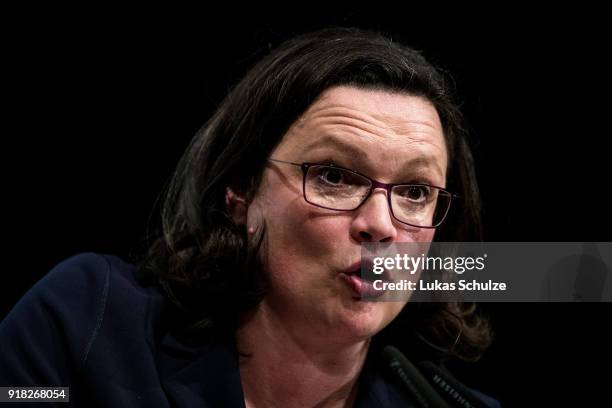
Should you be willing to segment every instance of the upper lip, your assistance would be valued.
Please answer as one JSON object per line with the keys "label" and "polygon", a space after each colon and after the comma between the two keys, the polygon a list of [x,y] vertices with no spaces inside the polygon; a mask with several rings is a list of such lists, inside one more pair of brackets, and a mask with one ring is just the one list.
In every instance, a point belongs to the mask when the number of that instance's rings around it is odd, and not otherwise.
{"label": "upper lip", "polygon": [[349,275],[358,274],[362,271],[361,270],[362,261],[360,260],[352,264],[347,268],[342,271],[342,273]]}
{"label": "upper lip", "polygon": [[362,266],[364,271],[369,271],[366,276],[372,277],[376,277],[380,279],[389,281],[391,278],[388,270],[384,269],[383,273],[379,275],[375,275],[372,271],[374,263],[371,258],[363,258],[358,261],[352,264],[341,272],[347,275],[351,275],[356,274],[362,277]]}

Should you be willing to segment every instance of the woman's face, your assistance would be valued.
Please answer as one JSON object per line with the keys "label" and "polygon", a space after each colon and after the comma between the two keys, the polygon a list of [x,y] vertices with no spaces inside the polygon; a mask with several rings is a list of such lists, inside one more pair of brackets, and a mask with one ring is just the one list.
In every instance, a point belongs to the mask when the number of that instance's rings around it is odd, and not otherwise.
{"label": "woman's face", "polygon": [[[360,299],[342,273],[361,259],[361,242],[432,242],[435,230],[407,226],[396,221],[390,214],[385,189],[375,189],[365,203],[355,211],[340,212],[316,207],[304,201],[302,190],[302,174],[301,168],[271,161],[264,171],[261,187],[247,209],[247,226],[258,228],[265,219],[267,239],[263,249],[265,268],[268,286],[264,301],[265,309],[292,331],[306,333],[327,342],[347,343],[369,338],[387,325],[399,313],[405,302],[373,302]],[[419,182],[445,187],[447,153],[440,119],[433,105],[425,99],[404,94],[342,86],[328,89],[290,128],[270,157],[291,162],[333,163],[356,171],[384,183]]]}

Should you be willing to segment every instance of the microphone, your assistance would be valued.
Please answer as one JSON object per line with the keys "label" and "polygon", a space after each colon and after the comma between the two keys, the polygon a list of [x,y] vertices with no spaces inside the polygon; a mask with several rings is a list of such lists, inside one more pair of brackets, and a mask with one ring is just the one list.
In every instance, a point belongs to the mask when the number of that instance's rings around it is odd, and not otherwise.
{"label": "microphone", "polygon": [[400,381],[405,388],[415,399],[417,404],[422,408],[451,408],[449,404],[440,397],[426,379],[412,363],[396,348],[392,346],[385,346],[382,352],[382,355],[387,367],[391,370]]}
{"label": "microphone", "polygon": [[456,407],[465,408],[487,408],[487,406],[480,400],[464,385],[455,378],[451,373],[429,361],[423,361],[418,364],[425,376],[438,390],[441,394],[453,401]]}

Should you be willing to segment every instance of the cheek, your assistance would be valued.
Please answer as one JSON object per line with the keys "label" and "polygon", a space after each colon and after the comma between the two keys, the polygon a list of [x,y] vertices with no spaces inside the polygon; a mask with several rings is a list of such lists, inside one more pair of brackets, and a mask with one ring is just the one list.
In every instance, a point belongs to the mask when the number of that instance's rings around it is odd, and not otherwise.
{"label": "cheek", "polygon": [[420,228],[422,229],[406,230],[401,230],[398,234],[398,238],[397,242],[432,242],[435,234],[436,229],[430,229]]}
{"label": "cheek", "polygon": [[307,263],[322,266],[328,265],[334,260],[334,256],[340,253],[346,252],[350,219],[348,217],[337,214],[323,214],[315,208],[305,203],[298,202],[293,205],[283,217],[267,221],[270,226],[269,235],[271,248],[280,256],[292,259],[294,263],[299,264],[303,267],[308,267]]}
{"label": "cheek", "polygon": [[249,207],[247,219],[250,226],[261,226],[265,221],[266,231],[266,252],[270,261],[289,269],[318,269],[322,266],[329,268],[333,261],[334,254],[343,253],[348,243],[350,218],[342,214],[330,213],[319,209],[305,202],[302,196],[285,189],[269,190],[255,198]]}

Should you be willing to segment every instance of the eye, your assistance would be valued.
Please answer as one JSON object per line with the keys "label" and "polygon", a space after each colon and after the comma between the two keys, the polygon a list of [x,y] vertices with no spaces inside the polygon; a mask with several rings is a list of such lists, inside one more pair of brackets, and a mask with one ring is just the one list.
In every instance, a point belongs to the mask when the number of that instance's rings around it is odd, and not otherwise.
{"label": "eye", "polygon": [[405,186],[398,191],[399,195],[403,198],[411,201],[417,203],[423,203],[427,201],[431,195],[431,190],[428,186],[420,185],[411,185],[409,186]]}
{"label": "eye", "polygon": [[331,167],[325,167],[320,170],[319,179],[327,184],[334,185],[338,185],[344,183],[344,171]]}

